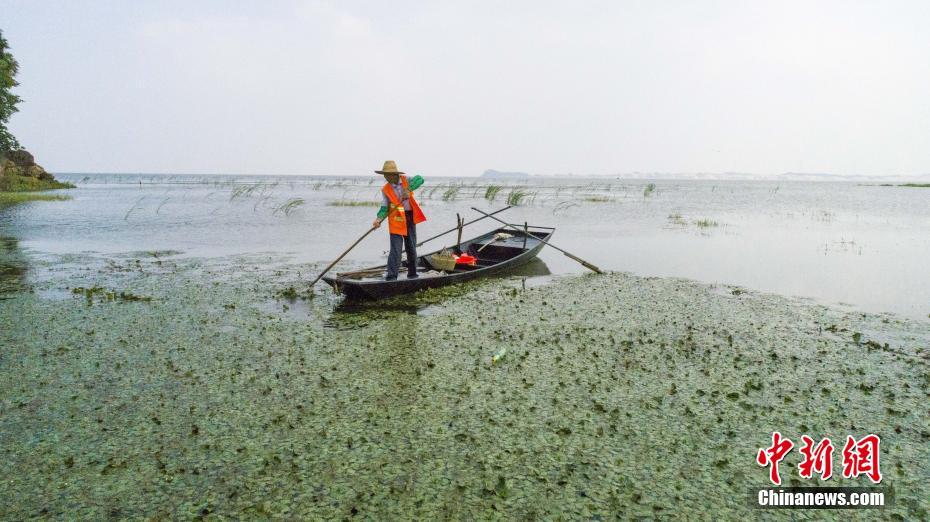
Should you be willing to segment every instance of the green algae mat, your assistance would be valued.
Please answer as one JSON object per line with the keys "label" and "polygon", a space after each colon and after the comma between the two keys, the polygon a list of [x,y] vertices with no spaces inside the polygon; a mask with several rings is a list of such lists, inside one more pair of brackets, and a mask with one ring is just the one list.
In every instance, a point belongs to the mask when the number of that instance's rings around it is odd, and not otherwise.
{"label": "green algae mat", "polygon": [[[651,519],[927,519],[930,494],[930,326],[925,323],[814,306],[784,298],[672,279],[639,278],[624,274],[568,278],[525,291],[515,280],[499,280],[362,307],[343,304],[323,292],[310,299],[278,298],[314,268],[262,256],[201,260],[164,255],[70,256],[33,262],[34,278],[24,275],[23,260],[9,250],[0,307],[0,497],[0,518],[100,518],[479,519],[564,520]],[[798,442],[802,434],[842,442],[847,435],[880,434],[883,482],[894,494],[894,505],[880,511],[757,511],[749,507],[747,487],[767,485],[769,471],[754,461],[775,430]],[[781,463],[785,485],[872,485],[865,479],[803,480],[797,474],[796,450]]]}

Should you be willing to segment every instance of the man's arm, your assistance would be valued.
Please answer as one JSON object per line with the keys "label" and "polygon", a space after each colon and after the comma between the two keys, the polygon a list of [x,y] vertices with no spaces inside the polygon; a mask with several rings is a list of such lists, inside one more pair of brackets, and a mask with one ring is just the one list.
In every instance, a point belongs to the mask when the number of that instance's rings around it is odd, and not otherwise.
{"label": "man's arm", "polygon": [[389,201],[386,195],[382,192],[382,204],[378,211],[376,219],[373,222],[372,227],[376,228],[380,227],[381,222],[385,219],[388,213]]}

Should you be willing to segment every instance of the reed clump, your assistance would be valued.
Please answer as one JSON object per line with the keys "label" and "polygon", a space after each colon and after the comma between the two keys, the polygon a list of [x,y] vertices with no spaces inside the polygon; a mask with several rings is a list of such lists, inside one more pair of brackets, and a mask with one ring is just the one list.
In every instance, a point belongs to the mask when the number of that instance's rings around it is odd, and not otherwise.
{"label": "reed clump", "polygon": [[716,227],[720,224],[716,221],[705,218],[703,219],[693,221],[696,227],[703,228],[707,228]]}
{"label": "reed clump", "polygon": [[526,200],[528,195],[529,195],[527,191],[517,188],[513,188],[509,194],[507,200],[507,204],[513,206],[518,206]]}
{"label": "reed clump", "polygon": [[503,187],[502,185],[497,185],[491,184],[486,188],[484,197],[488,202],[494,202],[499,193]]}
{"label": "reed clump", "polygon": [[453,185],[445,190],[442,196],[442,201],[454,201],[456,198],[461,188],[461,187],[457,185]]}

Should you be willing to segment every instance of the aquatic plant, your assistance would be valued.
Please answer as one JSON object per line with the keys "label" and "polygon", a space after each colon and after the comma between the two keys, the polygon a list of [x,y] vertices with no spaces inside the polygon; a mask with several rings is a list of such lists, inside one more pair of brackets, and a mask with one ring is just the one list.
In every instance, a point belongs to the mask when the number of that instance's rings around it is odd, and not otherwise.
{"label": "aquatic plant", "polygon": [[297,197],[289,199],[285,202],[274,209],[273,214],[283,213],[285,216],[289,216],[292,212],[305,203],[305,199]]}
{"label": "aquatic plant", "polygon": [[454,201],[459,192],[461,188],[459,185],[453,185],[445,190],[442,196],[442,201]]}
{"label": "aquatic plant", "polygon": [[72,289],[72,293],[76,295],[80,295],[85,297],[89,303],[93,302],[96,298],[103,301],[123,301],[130,302],[134,301],[149,302],[153,299],[147,296],[140,296],[129,292],[109,290],[103,287],[95,286],[91,287],[76,287]]}
{"label": "aquatic plant", "polygon": [[686,226],[687,222],[680,213],[675,213],[668,215],[668,219],[671,223],[675,225]]}
{"label": "aquatic plant", "polygon": [[486,188],[484,198],[490,202],[494,202],[499,192],[502,190],[503,186],[501,185],[497,185],[491,184]]}
{"label": "aquatic plant", "polygon": [[338,200],[327,203],[327,206],[342,207],[379,207],[381,203],[377,201],[363,200],[358,201],[348,200]]}
{"label": "aquatic plant", "polygon": [[527,196],[527,192],[519,188],[513,188],[510,192],[507,198],[507,204],[512,206],[516,206],[520,205]]}
{"label": "aquatic plant", "polygon": [[716,221],[705,218],[703,219],[693,221],[695,225],[700,228],[705,228],[716,227],[720,224]]}
{"label": "aquatic plant", "polygon": [[612,201],[609,197],[603,196],[588,196],[582,199],[586,202],[597,203],[604,203]]}
{"label": "aquatic plant", "polygon": [[124,220],[128,220],[128,219],[130,215],[135,209],[139,207],[140,203],[144,200],[146,196],[142,195],[144,196],[139,197],[133,205],[129,208],[124,216]]}
{"label": "aquatic plant", "polygon": [[555,214],[561,211],[567,210],[567,209],[575,206],[579,206],[578,202],[570,201],[564,201],[555,205],[553,209],[552,213]]}
{"label": "aquatic plant", "polygon": [[63,201],[72,199],[71,196],[58,194],[41,193],[31,192],[0,192],[0,205],[7,204],[12,204],[33,201]]}
{"label": "aquatic plant", "polygon": [[646,185],[644,189],[643,194],[644,199],[648,197],[653,194],[656,189],[656,185],[654,183],[650,183]]}
{"label": "aquatic plant", "polygon": [[904,184],[897,185],[901,187],[920,188],[930,188],[930,183],[904,183]]}

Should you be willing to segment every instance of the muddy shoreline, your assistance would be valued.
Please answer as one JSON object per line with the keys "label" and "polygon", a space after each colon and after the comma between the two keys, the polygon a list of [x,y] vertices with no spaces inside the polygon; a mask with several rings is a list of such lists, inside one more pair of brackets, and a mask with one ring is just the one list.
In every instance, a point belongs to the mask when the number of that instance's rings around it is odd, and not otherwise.
{"label": "muddy shoreline", "polygon": [[[782,297],[676,279],[643,278],[621,273],[560,278],[545,286],[524,288],[519,279],[500,279],[365,307],[343,305],[324,292],[308,300],[280,299],[280,292],[315,269],[272,255],[203,259],[137,253],[119,257],[72,255],[35,261],[28,281],[22,277],[0,302],[0,443],[4,517],[283,517],[608,519],[614,517],[781,518],[781,513],[750,511],[746,488],[767,483],[767,471],[753,460],[775,429],[791,438],[881,435],[883,484],[894,488],[895,506],[880,512],[795,512],[795,517],[926,519],[930,469],[930,324],[892,316],[843,311]],[[798,478],[796,450],[782,464],[788,485],[817,485]],[[866,480],[833,479],[824,485],[867,485]],[[503,347],[507,355],[494,365],[490,358]]]}

